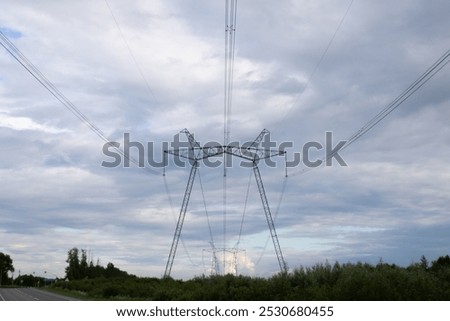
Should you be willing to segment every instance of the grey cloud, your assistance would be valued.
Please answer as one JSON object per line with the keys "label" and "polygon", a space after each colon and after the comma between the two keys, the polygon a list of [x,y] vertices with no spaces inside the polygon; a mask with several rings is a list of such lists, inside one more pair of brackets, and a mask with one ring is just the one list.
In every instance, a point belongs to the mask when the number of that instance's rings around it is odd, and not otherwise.
{"label": "grey cloud", "polygon": [[[309,78],[350,2],[240,2],[238,10],[236,65],[232,117],[232,138],[246,141],[255,137],[264,128],[271,130],[272,139],[293,141],[296,151],[309,140],[323,141],[325,131],[332,131],[336,141],[347,138],[397,96],[446,49],[443,44],[448,43],[448,4],[444,1],[355,2],[314,76]],[[129,132],[134,140],[142,142],[153,141],[156,147],[187,126],[202,141],[223,139],[223,3],[207,1],[186,2],[182,1],[123,4],[109,0],[126,38],[150,86],[151,94],[138,71],[105,4],[88,2],[66,3],[42,2],[38,4],[7,1],[0,15],[5,27],[22,34],[13,41],[42,72],[95,124],[114,140],[121,142],[124,132]],[[188,169],[168,168],[167,176],[173,208],[169,204],[162,176],[150,175],[138,168],[101,168],[103,143],[32,79],[3,51],[0,55],[0,115],[28,118],[35,123],[64,130],[60,133],[0,127],[0,199],[1,251],[9,252],[24,274],[52,263],[57,273],[63,274],[66,251],[73,246],[89,248],[105,264],[109,261],[140,275],[160,276],[164,269],[188,175]],[[381,256],[386,261],[403,265],[424,255],[432,259],[444,253],[447,245],[448,163],[448,71],[447,67],[378,126],[341,154],[350,166],[315,169],[300,176],[290,176],[277,216],[276,223],[285,256],[291,267],[326,260],[377,262]],[[204,273],[211,254],[202,250],[210,248],[208,227],[198,180],[195,184],[182,236],[185,244],[180,246],[174,266],[175,276],[187,277]],[[268,232],[256,185],[252,178],[241,243],[248,259],[255,264],[253,275],[269,275],[278,269]],[[249,175],[248,171],[235,168],[229,171],[228,192],[227,247],[235,244],[239,232]],[[201,168],[202,179],[216,245],[223,248],[222,172]],[[276,212],[284,178],[284,169],[281,165],[274,169],[261,167],[272,212]]]}

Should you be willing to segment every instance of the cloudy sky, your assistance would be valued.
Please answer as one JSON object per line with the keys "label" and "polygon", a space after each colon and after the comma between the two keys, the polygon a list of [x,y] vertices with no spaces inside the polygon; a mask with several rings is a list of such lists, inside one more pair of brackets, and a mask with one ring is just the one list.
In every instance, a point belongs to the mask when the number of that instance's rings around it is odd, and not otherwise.
{"label": "cloudy sky", "polygon": [[[266,127],[276,143],[293,142],[286,154],[291,161],[306,143],[315,141],[325,146],[325,132],[333,132],[333,146],[351,135],[391,102],[450,47],[450,3],[444,0],[372,1],[367,0],[267,1],[240,0],[238,4],[233,99],[230,126],[232,140],[242,142],[252,140]],[[211,141],[223,142],[224,78],[224,1],[103,1],[3,1],[0,13],[0,29],[41,72],[105,135],[122,146],[125,132],[133,142],[153,143],[153,158],[160,161],[163,142],[170,142],[181,129],[188,128],[202,144]],[[0,251],[11,255],[17,272],[44,275],[44,271],[63,277],[67,252],[71,247],[86,248],[94,261],[112,262],[119,268],[141,276],[163,276],[190,168],[177,168],[171,160],[164,180],[161,169],[145,165],[153,171],[135,167],[102,168],[102,163],[114,160],[103,153],[104,142],[35,80],[4,49],[0,50]],[[276,167],[260,166],[283,253],[290,269],[327,261],[376,263],[380,260],[405,266],[425,255],[430,261],[450,252],[450,106],[450,68],[446,67],[371,131],[339,154],[349,166],[320,167],[303,173],[304,164],[289,169],[289,177],[285,180],[283,159],[276,159]],[[228,172],[226,195],[226,218],[223,214],[223,169],[200,166],[200,176],[196,178],[172,272],[172,276],[183,278],[210,272],[212,242],[217,249],[236,248],[239,273],[266,277],[279,269],[254,177],[237,160]],[[313,160],[324,156],[322,150],[312,153]]]}

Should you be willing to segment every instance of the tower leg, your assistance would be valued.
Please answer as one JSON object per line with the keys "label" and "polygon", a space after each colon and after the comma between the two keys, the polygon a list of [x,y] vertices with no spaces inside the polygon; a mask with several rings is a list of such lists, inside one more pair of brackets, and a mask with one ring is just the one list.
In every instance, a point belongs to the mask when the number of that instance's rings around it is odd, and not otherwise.
{"label": "tower leg", "polygon": [[288,269],[287,265],[283,257],[282,251],[279,242],[275,227],[268,202],[264,188],[260,172],[258,167],[255,162],[253,168],[255,177],[260,195],[265,214],[268,225],[272,239],[276,255],[279,263],[280,269],[282,273],[287,273]]}
{"label": "tower leg", "polygon": [[183,200],[177,224],[174,235],[173,240],[165,270],[164,277],[165,278],[170,276],[171,271],[173,264],[177,248],[183,225],[191,193],[198,166],[198,161],[196,160],[192,166],[191,169]]}

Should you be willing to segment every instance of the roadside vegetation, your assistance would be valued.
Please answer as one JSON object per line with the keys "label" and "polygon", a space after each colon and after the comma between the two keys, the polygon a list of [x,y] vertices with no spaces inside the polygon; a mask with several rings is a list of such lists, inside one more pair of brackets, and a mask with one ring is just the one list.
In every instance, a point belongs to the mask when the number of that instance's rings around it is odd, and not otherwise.
{"label": "roadside vegetation", "polygon": [[[376,265],[364,263],[329,264],[328,262],[315,265],[311,267],[300,267],[287,274],[281,274],[266,278],[228,275],[222,276],[201,276],[186,280],[136,277],[114,267],[110,262],[106,268],[84,263],[83,249],[78,265],[74,253],[69,251],[68,267],[66,271],[69,281],[61,281],[52,285],[53,288],[84,295],[86,299],[107,300],[191,300],[199,301],[206,300],[235,300],[342,300],[450,300],[450,256],[442,256],[430,264],[423,255],[420,262],[404,267],[381,262]],[[79,266],[84,271],[75,278],[69,276]]]}
{"label": "roadside vegetation", "polygon": [[[404,300],[450,300],[450,256],[442,256],[430,263],[423,255],[420,262],[411,264],[407,268],[381,262],[375,265],[364,263],[320,263],[310,267],[300,267],[287,274],[280,274],[267,278],[227,275],[200,276],[187,280],[177,280],[170,278],[147,278],[134,276],[115,267],[111,262],[106,267],[88,261],[86,251],[74,248],[68,251],[67,263],[65,279],[50,280],[27,275],[23,275],[13,280],[3,274],[3,285],[10,284],[25,286],[44,286],[49,290],[87,300],[194,300],[229,301],[246,300],[250,301],[263,300],[294,300]],[[6,261],[9,271],[13,269],[12,262],[8,256]]]}

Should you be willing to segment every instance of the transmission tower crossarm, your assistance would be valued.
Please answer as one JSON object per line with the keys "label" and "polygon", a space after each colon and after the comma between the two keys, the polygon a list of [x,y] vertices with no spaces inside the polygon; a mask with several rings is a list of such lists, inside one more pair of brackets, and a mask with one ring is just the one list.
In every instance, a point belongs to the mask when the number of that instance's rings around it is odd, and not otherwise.
{"label": "transmission tower crossarm", "polygon": [[194,135],[190,133],[186,128],[179,132],[185,134],[191,147],[188,148],[165,150],[164,153],[170,154],[195,161],[199,161],[211,157],[218,156],[224,154],[225,147],[218,145],[210,145],[202,147],[195,139]]}
{"label": "transmission tower crossarm", "polygon": [[181,149],[165,150],[164,153],[171,154],[177,156],[195,161],[196,159],[197,161],[211,157],[218,156],[224,153],[224,148],[221,146],[209,146],[207,147],[198,147],[186,149]]}
{"label": "transmission tower crossarm", "polygon": [[287,152],[274,149],[265,149],[249,147],[232,146],[230,145],[226,147],[228,148],[224,148],[224,153],[232,155],[244,159],[254,162],[256,162],[262,159],[270,158],[274,156],[280,156],[285,154]]}
{"label": "transmission tower crossarm", "polygon": [[252,143],[248,148],[249,149],[253,148],[257,148],[258,146],[261,142],[265,135],[269,134],[270,133],[267,129],[263,129],[261,132]]}
{"label": "transmission tower crossarm", "polygon": [[258,147],[265,136],[270,133],[267,129],[263,129],[259,135],[252,141],[250,145],[245,144],[241,146],[235,144],[231,144],[224,146],[223,150],[225,154],[229,154],[254,162],[256,162],[262,159],[270,158],[274,156],[280,156],[285,154],[287,152],[278,150],[261,148]]}
{"label": "transmission tower crossarm", "polygon": [[187,128],[184,129],[180,132],[183,133],[187,136],[187,137],[190,144],[192,148],[199,148],[201,147],[199,143],[195,140],[194,136],[191,134]]}
{"label": "transmission tower crossarm", "polygon": [[181,233],[186,213],[191,193],[195,177],[197,172],[198,166],[198,161],[196,160],[192,166],[191,169],[182,204],[180,211],[180,213],[174,235],[172,245],[170,250],[168,259],[164,275],[164,278],[169,277],[171,272],[177,248]]}
{"label": "transmission tower crossarm", "polygon": [[281,248],[276,231],[275,226],[270,209],[268,201],[266,195],[263,183],[259,169],[256,163],[254,161],[253,167],[254,173],[261,199],[265,214],[273,244],[280,268],[282,273],[287,273],[288,269],[287,265],[284,259]]}

